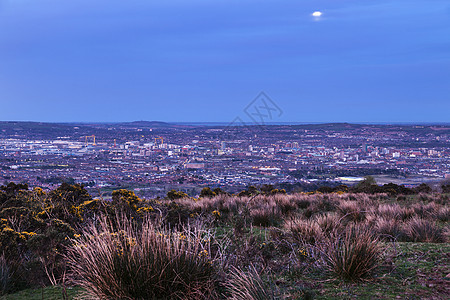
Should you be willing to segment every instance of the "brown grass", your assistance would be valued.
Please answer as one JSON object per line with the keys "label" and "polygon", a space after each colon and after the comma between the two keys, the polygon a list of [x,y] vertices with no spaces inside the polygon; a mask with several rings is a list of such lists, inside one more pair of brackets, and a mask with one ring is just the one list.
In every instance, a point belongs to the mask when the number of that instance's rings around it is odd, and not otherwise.
{"label": "brown grass", "polygon": [[209,243],[204,240],[206,233],[199,228],[189,229],[183,232],[158,230],[149,220],[145,221],[141,228],[134,227],[128,219],[121,219],[116,230],[107,219],[103,218],[98,226],[91,225],[86,228],[83,235],[69,250],[67,256],[76,283],[82,287],[88,297],[99,299],[195,299],[214,298],[216,294],[216,273],[210,254]]}
{"label": "brown grass", "polygon": [[409,221],[404,225],[404,229],[410,241],[416,242],[439,243],[444,242],[443,230],[431,221],[417,217],[415,217]]}
{"label": "brown grass", "polygon": [[361,222],[365,220],[366,212],[366,208],[363,204],[356,201],[346,201],[344,200],[339,203],[338,208],[338,212],[340,213],[341,217],[346,219],[347,220],[357,222]]}
{"label": "brown grass", "polygon": [[397,239],[403,240],[405,236],[405,234],[403,230],[402,229],[401,222],[394,218],[391,218],[379,217],[375,219],[375,223],[374,225],[375,231],[379,234],[382,239],[389,240],[399,240]]}
{"label": "brown grass", "polygon": [[347,281],[356,281],[368,278],[379,265],[382,249],[377,237],[369,230],[363,227],[351,226],[342,234],[336,234],[331,237],[325,245],[322,251],[324,255],[326,268],[335,278]]}
{"label": "brown grass", "polygon": [[247,273],[237,268],[233,268],[229,275],[229,278],[227,282],[226,286],[231,296],[227,299],[234,300],[264,300],[275,299],[267,290],[264,283],[256,269],[252,265]]}
{"label": "brown grass", "polygon": [[321,215],[317,215],[315,218],[315,223],[320,227],[321,231],[328,234],[339,229],[342,225],[341,221],[340,223],[340,218],[337,214],[333,213],[326,213],[328,214]]}
{"label": "brown grass", "polygon": [[318,241],[322,239],[323,235],[321,228],[317,222],[313,220],[292,219],[285,223],[285,228],[292,234],[293,240],[299,244],[314,244]]}

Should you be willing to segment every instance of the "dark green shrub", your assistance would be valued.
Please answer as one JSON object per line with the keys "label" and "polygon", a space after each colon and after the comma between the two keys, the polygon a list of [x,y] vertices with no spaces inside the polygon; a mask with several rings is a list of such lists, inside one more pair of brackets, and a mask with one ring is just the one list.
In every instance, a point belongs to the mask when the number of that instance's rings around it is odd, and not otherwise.
{"label": "dark green shrub", "polygon": [[200,197],[212,197],[216,196],[216,193],[209,188],[210,187],[206,187],[204,188],[203,188],[200,194]]}

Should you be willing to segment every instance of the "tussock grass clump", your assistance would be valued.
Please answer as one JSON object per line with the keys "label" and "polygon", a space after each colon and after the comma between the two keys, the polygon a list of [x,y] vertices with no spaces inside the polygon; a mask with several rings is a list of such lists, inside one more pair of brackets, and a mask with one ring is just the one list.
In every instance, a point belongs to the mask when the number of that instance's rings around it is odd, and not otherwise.
{"label": "tussock grass clump", "polygon": [[338,279],[349,281],[357,281],[367,278],[375,269],[380,263],[382,249],[378,239],[371,231],[364,227],[354,226],[350,226],[344,233],[331,236],[324,246],[322,251],[324,255],[325,265],[326,269]]}
{"label": "tussock grass clump", "polygon": [[380,204],[376,210],[376,213],[380,216],[386,218],[396,218],[394,219],[400,218],[402,214],[402,210],[403,210],[401,206],[397,204]]}
{"label": "tussock grass clump", "polygon": [[443,230],[443,234],[445,241],[445,242],[449,243],[450,241],[450,226],[446,226]]}
{"label": "tussock grass clump", "polygon": [[310,196],[305,195],[298,193],[293,195],[291,200],[296,204],[298,208],[303,209],[304,209],[310,206],[311,205],[311,201]]}
{"label": "tussock grass clump", "polygon": [[265,203],[259,207],[250,209],[250,216],[252,217],[252,221],[253,225],[258,226],[267,227],[277,225],[281,220],[282,215],[278,207],[273,203]]}
{"label": "tussock grass clump", "polygon": [[133,226],[129,220],[123,219],[118,222],[118,228],[114,229],[109,220],[103,219],[98,226],[91,225],[85,229],[84,233],[68,251],[67,258],[76,282],[84,289],[88,298],[104,299],[210,299],[216,296],[216,272],[211,259],[207,233],[198,228],[182,232],[158,230],[150,221],[146,220],[140,228]]}
{"label": "tussock grass clump", "polygon": [[322,232],[326,233],[330,233],[334,231],[339,229],[342,226],[340,222],[340,218],[334,213],[327,213],[329,214],[322,215],[318,215],[315,217],[315,221],[322,231]]}
{"label": "tussock grass clump", "polygon": [[341,201],[338,206],[338,210],[342,217],[350,221],[360,222],[365,220],[365,207],[361,204],[356,201]]}
{"label": "tussock grass clump", "polygon": [[405,225],[405,230],[409,240],[414,242],[418,242],[439,243],[444,242],[444,237],[442,229],[433,223],[425,219],[415,217],[409,221]]}
{"label": "tussock grass clump", "polygon": [[239,269],[235,268],[230,272],[228,280],[226,286],[231,296],[227,299],[234,300],[264,300],[275,299],[267,290],[264,283],[256,269],[253,266],[249,268],[249,272],[245,272]]}
{"label": "tussock grass clump", "polygon": [[396,239],[404,240],[405,234],[402,228],[401,224],[397,219],[393,218],[392,218],[379,217],[375,219],[374,224],[375,231],[380,235],[380,237],[386,240],[398,240]]}
{"label": "tussock grass clump", "polygon": [[436,211],[435,215],[438,220],[442,222],[449,222],[450,218],[450,207],[446,206],[442,206]]}
{"label": "tussock grass clump", "polygon": [[292,213],[298,208],[297,203],[296,203],[291,195],[279,194],[277,194],[273,196],[273,197],[282,214],[287,215]]}
{"label": "tussock grass clump", "polygon": [[427,204],[417,203],[412,206],[412,207],[417,216],[421,217],[422,218],[433,218],[437,209],[437,205],[433,202],[431,202]]}
{"label": "tussock grass clump", "polygon": [[313,200],[313,210],[317,213],[332,211],[336,210],[337,204],[338,206],[338,202],[335,198],[331,198],[327,195],[313,195],[316,196]]}
{"label": "tussock grass clump", "polygon": [[293,219],[285,223],[285,228],[290,232],[292,236],[294,241],[301,244],[307,243],[308,244],[314,244],[318,241],[322,239],[323,235],[322,231],[319,225],[316,221],[312,220]]}

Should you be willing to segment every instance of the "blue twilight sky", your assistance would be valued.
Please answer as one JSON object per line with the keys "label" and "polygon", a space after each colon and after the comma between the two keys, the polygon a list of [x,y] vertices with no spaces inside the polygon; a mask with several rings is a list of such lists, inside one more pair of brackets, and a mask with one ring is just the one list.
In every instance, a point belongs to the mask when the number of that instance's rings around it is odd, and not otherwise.
{"label": "blue twilight sky", "polygon": [[[0,120],[65,121],[122,121],[145,120],[178,121],[230,121],[237,117],[246,121],[244,109],[260,91],[265,91],[284,112],[270,121],[282,122],[450,122],[450,0],[192,0],[188,1],[114,0],[0,0]],[[312,17],[313,11],[322,11],[322,17]]]}

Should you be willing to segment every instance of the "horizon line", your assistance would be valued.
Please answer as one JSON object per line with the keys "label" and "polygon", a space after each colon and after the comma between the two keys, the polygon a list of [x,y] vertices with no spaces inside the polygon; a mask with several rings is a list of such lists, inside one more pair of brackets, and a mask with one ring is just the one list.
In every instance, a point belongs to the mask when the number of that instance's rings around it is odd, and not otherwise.
{"label": "horizon line", "polygon": [[250,122],[235,123],[231,121],[169,121],[151,120],[115,121],[29,121],[31,120],[24,121],[10,120],[6,121],[0,120],[0,123],[36,123],[59,124],[116,124],[145,122],[150,123],[164,123],[174,125],[193,125],[216,126],[226,126],[232,124],[235,126],[265,126],[288,125],[310,125],[333,124],[365,125],[408,125],[413,126],[428,125],[450,125],[450,122],[428,121],[411,121],[407,122],[403,121],[363,121],[359,122],[347,121],[319,121],[315,122],[309,121],[305,122],[297,121],[269,122],[260,123]]}

